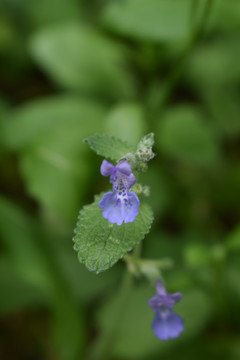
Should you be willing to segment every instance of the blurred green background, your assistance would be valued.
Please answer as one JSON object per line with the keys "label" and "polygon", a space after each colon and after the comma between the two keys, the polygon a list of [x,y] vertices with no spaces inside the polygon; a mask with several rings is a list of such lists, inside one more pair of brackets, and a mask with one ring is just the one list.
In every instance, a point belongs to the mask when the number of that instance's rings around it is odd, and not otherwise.
{"label": "blurred green background", "polygon": [[101,160],[81,140],[87,136],[99,132],[115,135],[135,144],[147,132],[154,132],[156,156],[139,181],[151,186],[150,202],[155,212],[154,225],[143,246],[143,257],[156,259],[170,257],[176,262],[173,268],[163,273],[169,291],[181,291],[184,297],[175,309],[185,320],[185,332],[176,340],[161,343],[151,332],[153,314],[146,302],[155,290],[144,280],[137,280],[119,327],[118,339],[112,345],[110,358],[118,360],[172,359],[240,360],[240,350],[240,145],[240,0],[0,0],[0,274],[0,358],[4,360],[66,360],[89,359],[89,350],[101,337],[111,320],[124,267],[121,262],[105,273],[98,275],[90,273],[79,263],[71,240],[79,209],[92,201],[94,195],[107,188],[106,180],[99,175]]}

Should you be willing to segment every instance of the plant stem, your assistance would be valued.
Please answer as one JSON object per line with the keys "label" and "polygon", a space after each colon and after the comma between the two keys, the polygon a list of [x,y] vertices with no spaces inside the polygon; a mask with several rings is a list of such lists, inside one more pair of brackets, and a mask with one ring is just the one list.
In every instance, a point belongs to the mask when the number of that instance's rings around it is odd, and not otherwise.
{"label": "plant stem", "polygon": [[[87,360],[107,360],[111,355],[111,351],[117,337],[119,329],[119,325],[124,314],[124,311],[128,302],[132,290],[133,284],[133,274],[126,269],[121,286],[118,297],[118,302],[114,313],[109,324],[106,329],[104,329],[102,333],[99,337],[91,354],[87,356]],[[141,245],[137,245],[133,252],[133,256],[137,258],[140,256],[141,249]]]}

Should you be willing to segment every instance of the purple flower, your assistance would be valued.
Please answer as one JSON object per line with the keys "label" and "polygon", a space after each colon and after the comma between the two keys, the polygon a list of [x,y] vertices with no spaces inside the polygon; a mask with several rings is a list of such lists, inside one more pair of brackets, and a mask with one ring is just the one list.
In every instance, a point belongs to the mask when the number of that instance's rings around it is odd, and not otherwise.
{"label": "purple flower", "polygon": [[111,163],[105,160],[103,160],[100,171],[102,175],[106,177],[109,176],[113,186],[113,192],[109,192],[103,195],[102,199],[98,203],[99,207],[103,209],[102,215],[106,219],[111,223],[115,223],[120,226],[125,220],[125,223],[133,222],[138,214],[138,210],[140,203],[137,195],[133,192],[129,191],[130,187],[137,181],[131,170],[131,167],[126,160],[121,161],[116,167]]}
{"label": "purple flower", "polygon": [[182,297],[181,293],[168,294],[160,281],[156,281],[156,290],[157,294],[152,297],[148,302],[149,306],[155,311],[155,315],[154,319],[152,323],[152,328],[155,335],[161,340],[167,340],[172,338],[176,338],[180,335],[184,328],[183,323],[183,319],[179,315],[175,314],[172,310],[176,302],[180,301]]}

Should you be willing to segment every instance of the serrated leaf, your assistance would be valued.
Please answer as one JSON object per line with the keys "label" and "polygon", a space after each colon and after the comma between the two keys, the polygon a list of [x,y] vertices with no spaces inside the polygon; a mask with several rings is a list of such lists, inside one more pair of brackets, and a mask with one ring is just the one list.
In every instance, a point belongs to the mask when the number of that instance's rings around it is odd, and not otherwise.
{"label": "serrated leaf", "polygon": [[86,206],[80,211],[77,226],[75,230],[76,234],[73,239],[75,243],[74,248],[78,253],[78,257],[80,262],[85,264],[90,271],[99,272],[106,270],[112,266],[136,245],[140,242],[149,231],[153,220],[153,214],[151,208],[146,204],[141,204],[138,215],[133,223],[129,223],[119,226],[115,224],[110,224],[102,215],[102,211],[98,206],[98,202],[103,194],[96,196],[94,203]]}
{"label": "serrated leaf", "polygon": [[131,152],[135,152],[133,148],[128,143],[123,141],[120,139],[104,134],[96,134],[92,136],[84,140],[84,141],[88,143],[91,149],[95,151],[98,155],[114,160],[118,160],[127,154]]}

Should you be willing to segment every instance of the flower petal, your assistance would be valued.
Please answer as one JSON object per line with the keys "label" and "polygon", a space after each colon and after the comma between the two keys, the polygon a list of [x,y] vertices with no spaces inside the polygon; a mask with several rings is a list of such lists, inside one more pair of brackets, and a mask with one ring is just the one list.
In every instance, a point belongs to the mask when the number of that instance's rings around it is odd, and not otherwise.
{"label": "flower petal", "polygon": [[156,311],[154,321],[153,319],[152,327],[154,334],[161,340],[167,340],[172,338],[176,338],[180,335],[183,330],[184,327],[182,318],[176,314],[170,311],[162,313],[160,311]]}
{"label": "flower petal", "polygon": [[105,160],[104,159],[101,165],[100,171],[103,176],[108,177],[106,176],[111,176],[115,168],[115,166],[111,163]]}
{"label": "flower petal", "polygon": [[138,210],[140,203],[140,202],[137,195],[133,192],[128,192],[128,199],[123,199],[121,205],[122,203],[121,209],[122,207],[122,216],[125,222],[125,223],[134,222],[135,218],[138,214]]}
{"label": "flower petal", "polygon": [[136,180],[135,176],[134,176],[132,172],[127,178],[129,188],[135,184]]}
{"label": "flower petal", "polygon": [[176,293],[170,294],[169,297],[174,305],[175,305],[175,303],[179,302],[182,298],[182,293],[178,292]]}
{"label": "flower petal", "polygon": [[161,282],[162,281],[157,280],[156,283],[156,288],[157,294],[162,296],[166,296],[167,293],[166,292],[165,288]]}
{"label": "flower petal", "polygon": [[103,209],[102,215],[106,219],[111,223],[115,223],[120,226],[125,220],[125,223],[133,222],[138,214],[138,208],[140,204],[139,200],[136,194],[132,192],[128,192],[128,198],[117,198],[117,195],[112,192],[107,192],[109,193],[104,194],[102,198],[98,203],[99,207]]}
{"label": "flower petal", "polygon": [[117,225],[121,225],[124,219],[122,215],[121,204],[121,202],[113,192],[109,192],[105,194],[104,194],[101,200],[99,201],[98,206],[103,209],[103,214],[102,212],[103,217],[109,221],[111,223],[116,223]]}
{"label": "flower petal", "polygon": [[132,172],[131,167],[127,161],[125,160],[121,161],[119,164],[118,163],[116,167],[118,171],[119,171],[123,174],[129,176],[131,173]]}
{"label": "flower petal", "polygon": [[155,295],[148,300],[148,305],[155,311],[159,310],[161,306],[165,305],[164,301],[165,297],[163,296]]}

